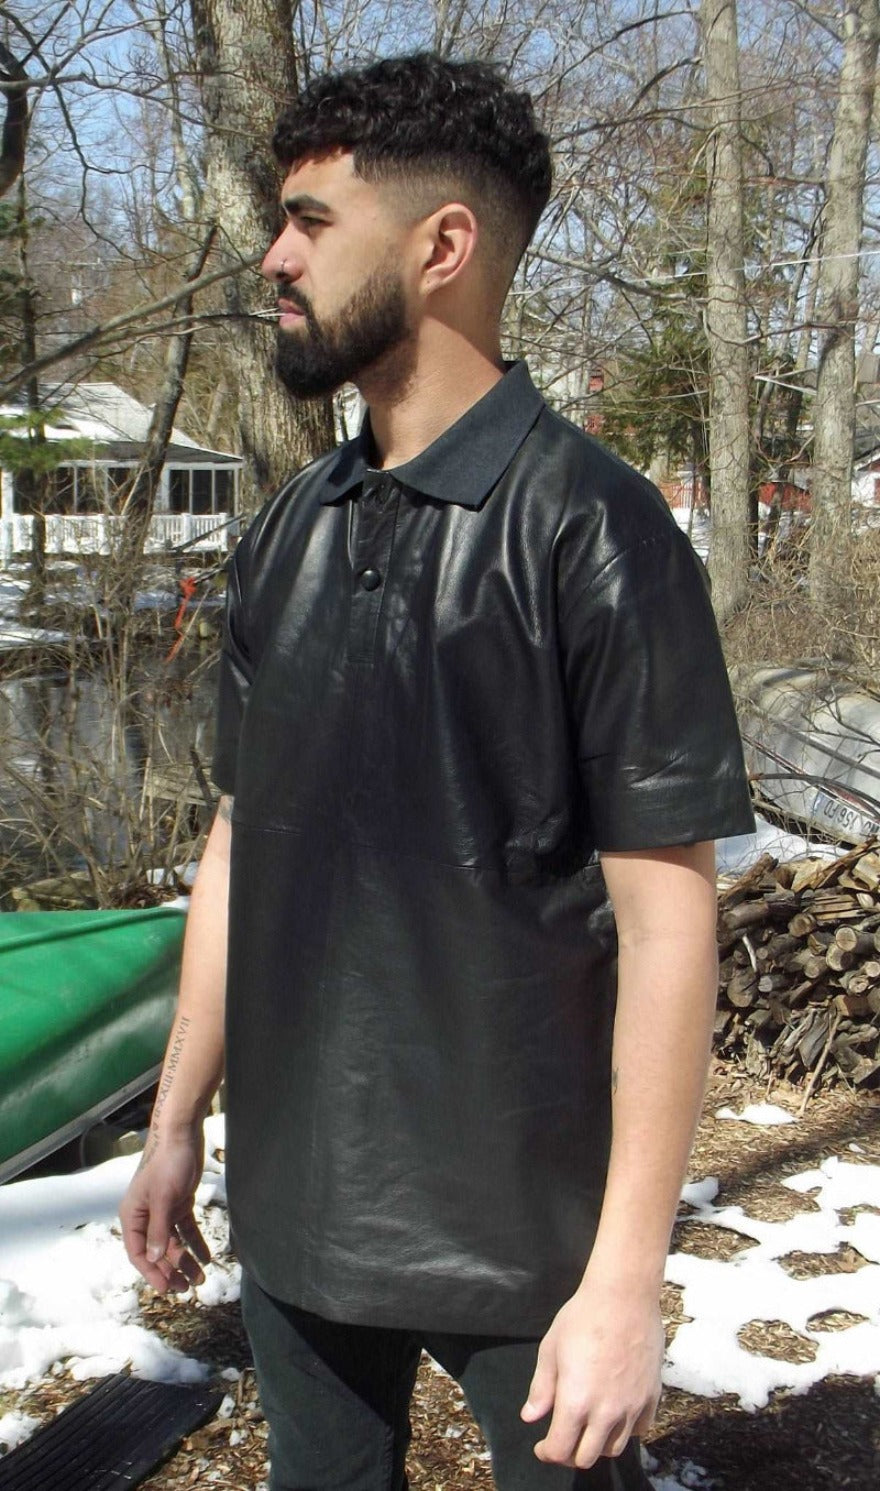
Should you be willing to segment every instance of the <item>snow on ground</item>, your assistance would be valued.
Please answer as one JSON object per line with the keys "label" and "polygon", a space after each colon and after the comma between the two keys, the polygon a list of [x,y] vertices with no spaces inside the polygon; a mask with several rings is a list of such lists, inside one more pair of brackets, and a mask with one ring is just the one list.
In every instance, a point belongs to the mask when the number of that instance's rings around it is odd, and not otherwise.
{"label": "snow on ground", "polygon": [[[783,1387],[800,1393],[830,1374],[880,1375],[880,1166],[853,1164],[832,1156],[817,1169],[784,1180],[781,1184],[810,1198],[816,1208],[781,1222],[763,1222],[747,1216],[740,1207],[715,1206],[711,1187],[687,1187],[683,1196],[693,1208],[692,1219],[743,1235],[743,1249],[727,1261],[675,1253],[668,1259],[666,1280],[683,1287],[682,1309],[685,1317],[668,1350],[664,1380],[671,1385],[706,1397],[735,1393],[746,1410],[764,1407],[772,1391]],[[737,1334],[750,1321],[783,1322],[816,1349],[813,1361],[789,1362],[755,1354],[741,1346]],[[778,1261],[791,1253],[832,1254],[848,1243],[868,1262],[853,1273],[820,1274],[800,1280],[792,1277]],[[823,1329],[823,1315],[846,1310],[861,1319],[841,1330]]]}
{"label": "snow on ground", "polygon": [[[757,1221],[735,1206],[718,1205],[719,1183],[711,1176],[685,1186],[681,1195],[693,1220],[743,1235],[743,1248],[727,1261],[674,1253],[667,1262],[667,1280],[683,1287],[683,1319],[669,1348],[664,1379],[669,1384],[706,1397],[735,1393],[745,1409],[759,1409],[777,1387],[801,1392],[830,1373],[875,1375],[880,1393],[880,1167],[831,1157],[818,1167],[781,1182],[815,1208],[780,1222]],[[87,1379],[129,1367],[138,1376],[180,1382],[201,1380],[210,1369],[166,1345],[139,1322],[138,1276],[125,1258],[115,1213],[138,1156],[127,1156],[71,1176],[19,1181],[0,1188],[0,1388],[19,1389],[64,1363],[76,1379]],[[228,1254],[222,1151],[224,1136],[222,1115],[206,1121],[206,1168],[197,1197],[198,1216],[215,1258],[197,1295],[205,1306],[237,1298],[241,1273]],[[781,1321],[815,1347],[814,1361],[792,1363],[755,1354],[741,1346],[737,1335],[748,1322]],[[792,1251],[830,1255],[847,1242],[868,1261],[858,1271],[793,1279],[779,1261]],[[705,1470],[686,1462],[654,1475],[654,1491],[710,1491]],[[0,1451],[24,1440],[36,1425],[14,1410],[0,1417]],[[747,1122],[778,1123],[784,1110],[760,1103],[731,1116]],[[832,1311],[849,1311],[859,1319],[843,1330],[821,1330],[823,1316]],[[648,1455],[648,1472],[659,1471]]]}
{"label": "snow on ground", "polygon": [[711,520],[707,511],[700,509],[693,511],[689,508],[671,508],[672,515],[678,525],[689,537],[696,552],[705,563],[708,559],[711,529]]}
{"label": "snow on ground", "polygon": [[17,1411],[13,1411],[0,1416],[0,1455],[16,1447],[19,1443],[23,1443],[39,1425],[39,1420],[29,1415]]}
{"label": "snow on ground", "polygon": [[[20,1388],[64,1361],[74,1377],[81,1380],[105,1375],[129,1366],[135,1375],[155,1380],[186,1382],[203,1380],[209,1368],[184,1356],[139,1323],[138,1276],[124,1254],[116,1219],[119,1203],[138,1160],[138,1155],[117,1158],[90,1170],[72,1175],[20,1181],[0,1188],[0,1388]],[[206,1125],[206,1167],[197,1198],[207,1238],[218,1261],[211,1265],[197,1295],[207,1305],[238,1297],[239,1268],[227,1260],[224,1175],[217,1153],[223,1142],[222,1119],[210,1118]]]}
{"label": "snow on ground", "polygon": [[775,1104],[760,1103],[749,1105],[738,1114],[726,1106],[716,1110],[715,1118],[740,1121],[759,1126],[780,1126],[797,1122],[791,1113]]}

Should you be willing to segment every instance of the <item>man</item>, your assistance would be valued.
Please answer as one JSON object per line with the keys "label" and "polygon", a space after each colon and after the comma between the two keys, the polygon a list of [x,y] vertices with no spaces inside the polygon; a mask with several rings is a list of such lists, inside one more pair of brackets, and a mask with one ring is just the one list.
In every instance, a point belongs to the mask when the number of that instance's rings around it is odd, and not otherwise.
{"label": "man", "polygon": [[409,1399],[422,1346],[458,1378],[486,1434],[500,1491],[645,1487],[636,1440],[655,1410],[663,1340],[658,1300],[668,1239],[704,1084],[716,983],[713,838],[752,827],[739,741],[702,570],[653,487],[545,406],[522,363],[504,369],[499,320],[512,275],[550,193],[549,151],[529,104],[486,66],[417,55],[314,81],[283,113],[275,135],[286,224],[262,265],[279,298],[279,376],[303,398],[355,381],[369,408],[361,437],[303,470],[262,511],[237,550],[231,571],[214,775],[224,795],[193,893],[178,1010],[147,1148],[122,1212],[129,1256],[158,1290],[187,1287],[208,1255],[191,1210],[201,1166],[200,1124],[227,1053],[229,1213],[243,1269],[243,1305],[270,1430],[271,1488],[403,1488]]}

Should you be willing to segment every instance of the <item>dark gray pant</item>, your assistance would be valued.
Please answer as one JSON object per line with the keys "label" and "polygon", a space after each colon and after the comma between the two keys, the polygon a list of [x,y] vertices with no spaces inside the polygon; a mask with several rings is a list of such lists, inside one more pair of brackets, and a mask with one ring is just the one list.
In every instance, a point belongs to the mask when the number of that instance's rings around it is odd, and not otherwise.
{"label": "dark gray pant", "polygon": [[411,1331],[339,1324],[308,1313],[265,1294],[248,1275],[242,1280],[242,1313],[252,1345],[262,1405],[269,1427],[270,1491],[406,1491],[405,1458],[410,1436],[409,1405],[422,1348],[458,1381],[490,1448],[494,1480],[500,1491],[651,1491],[634,1440],[617,1460],[602,1459],[589,1472],[547,1465],[534,1458],[533,1445],[545,1434],[547,1424],[525,1425],[519,1416],[535,1368],[537,1340]]}

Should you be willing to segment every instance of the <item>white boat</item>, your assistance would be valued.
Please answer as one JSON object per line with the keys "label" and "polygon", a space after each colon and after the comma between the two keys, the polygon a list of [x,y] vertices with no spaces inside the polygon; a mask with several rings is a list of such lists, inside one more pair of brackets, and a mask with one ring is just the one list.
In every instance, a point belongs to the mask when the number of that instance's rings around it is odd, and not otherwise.
{"label": "white boat", "polygon": [[768,663],[736,666],[730,670],[747,764],[757,800],[809,830],[816,830],[840,843],[854,845],[880,836],[880,694],[854,683],[844,672],[818,663],[807,662],[783,666]]}

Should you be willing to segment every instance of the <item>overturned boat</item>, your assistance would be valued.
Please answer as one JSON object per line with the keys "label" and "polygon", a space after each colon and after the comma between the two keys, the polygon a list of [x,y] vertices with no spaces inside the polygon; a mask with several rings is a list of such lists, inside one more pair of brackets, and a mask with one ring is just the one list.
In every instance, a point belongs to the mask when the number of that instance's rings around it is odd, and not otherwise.
{"label": "overturned boat", "polygon": [[880,695],[851,680],[843,671],[811,662],[782,666],[766,664],[736,666],[730,670],[747,765],[757,803],[791,820],[808,833],[815,832],[844,845],[860,844],[880,836]]}
{"label": "overturned boat", "polygon": [[178,908],[160,907],[127,911],[0,913],[0,1181],[5,1181],[76,1138],[152,1086],[158,1078],[176,999],[185,916]]}

